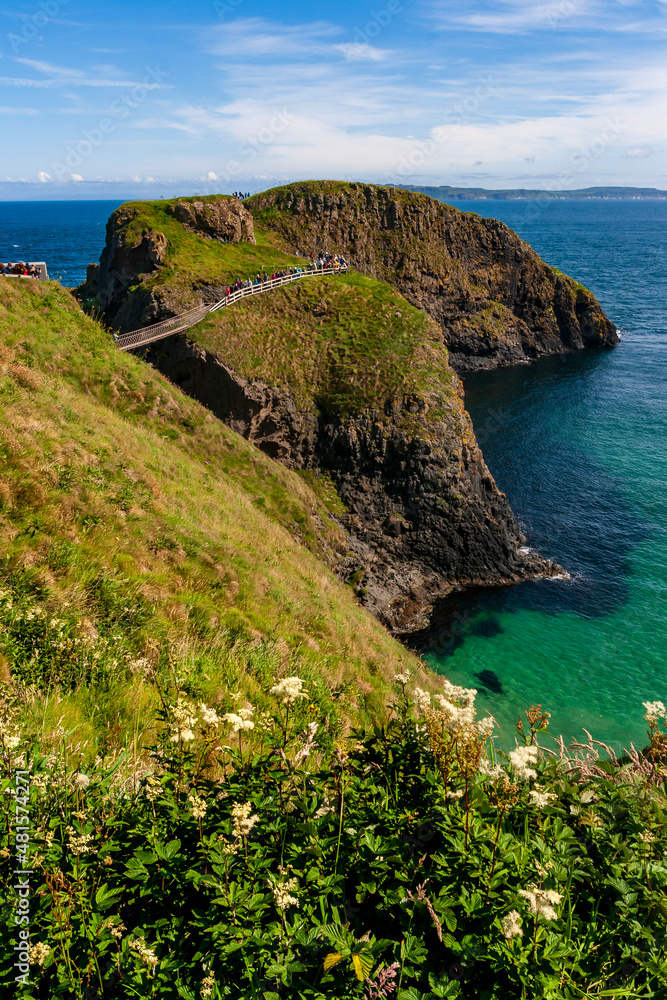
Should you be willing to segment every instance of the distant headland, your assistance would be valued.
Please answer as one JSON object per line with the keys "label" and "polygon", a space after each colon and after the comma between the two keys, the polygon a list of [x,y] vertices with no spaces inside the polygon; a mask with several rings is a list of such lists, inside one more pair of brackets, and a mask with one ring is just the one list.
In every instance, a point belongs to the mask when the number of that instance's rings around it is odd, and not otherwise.
{"label": "distant headland", "polygon": [[438,186],[421,186],[397,185],[403,189],[426,194],[439,200],[515,200],[548,199],[568,200],[575,199],[602,200],[638,200],[667,199],[667,192],[654,188],[618,187],[610,186],[592,187],[576,190],[506,189],[465,188],[446,185]]}

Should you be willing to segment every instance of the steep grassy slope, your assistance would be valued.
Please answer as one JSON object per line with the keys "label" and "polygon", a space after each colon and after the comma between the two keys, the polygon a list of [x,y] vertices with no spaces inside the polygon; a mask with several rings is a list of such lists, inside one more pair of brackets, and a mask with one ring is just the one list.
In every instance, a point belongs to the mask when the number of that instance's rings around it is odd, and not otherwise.
{"label": "steep grassy slope", "polygon": [[[119,352],[101,326],[83,315],[70,295],[54,284],[38,285],[0,280],[0,588],[0,648],[5,681],[12,676],[43,691],[55,684],[60,702],[37,703],[48,719],[64,717],[63,725],[82,723],[84,736],[130,725],[137,710],[141,716],[155,697],[151,677],[164,686],[181,686],[232,707],[231,692],[242,688],[257,693],[280,670],[308,676],[323,714],[337,712],[325,682],[354,682],[345,709],[376,714],[382,710],[386,678],[411,658],[355,600],[327,567],[347,552],[346,534],[329,518],[326,482],[317,481],[322,503],[299,476],[267,458],[141,361]],[[85,679],[86,687],[67,695]]]}
{"label": "steep grassy slope", "polygon": [[590,291],[574,280],[552,269],[505,224],[460,211],[424,195],[398,189],[332,181],[311,181],[292,184],[255,195],[244,204],[253,211],[256,231],[273,229],[283,249],[309,252],[320,247],[344,251],[360,271],[389,282],[413,304],[427,311],[442,327],[452,364],[459,372],[508,364],[544,355],[589,347],[610,347],[618,343],[617,332]]}
{"label": "steep grassy slope", "polygon": [[[348,512],[345,522],[353,555],[338,567],[370,608],[391,627],[402,632],[416,625],[436,595],[446,594],[454,585],[508,583],[555,571],[553,566],[524,548],[524,538],[503,495],[498,490],[477,446],[458,378],[450,365],[442,330],[429,313],[408,302],[391,284],[353,271],[344,276],[305,278],[290,286],[245,300],[209,316],[185,335],[167,338],[151,346],[144,356],[177,385],[274,458],[295,469],[326,471]],[[267,225],[254,224],[245,204],[223,197],[125,205],[112,214],[100,263],[78,294],[88,308],[103,307],[105,319],[118,329],[136,328],[201,301],[217,301],[230,277],[252,275],[262,254],[271,260],[267,270],[304,260],[286,255],[281,234],[267,230],[273,209],[257,213]],[[210,219],[224,217],[244,224],[246,239],[230,243],[223,227],[210,231]],[[311,220],[304,218],[304,241],[311,239]]]}

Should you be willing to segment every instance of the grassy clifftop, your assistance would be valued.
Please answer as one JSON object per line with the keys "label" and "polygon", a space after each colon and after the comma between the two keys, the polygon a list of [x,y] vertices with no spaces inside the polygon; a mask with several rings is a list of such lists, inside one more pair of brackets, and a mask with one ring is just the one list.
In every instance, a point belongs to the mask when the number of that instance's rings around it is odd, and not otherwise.
{"label": "grassy clifftop", "polygon": [[[38,710],[66,725],[82,723],[84,737],[131,725],[155,699],[150,677],[195,691],[231,708],[231,693],[241,688],[257,692],[276,671],[296,669],[312,678],[324,713],[336,711],[325,683],[353,682],[352,712],[381,712],[386,677],[411,658],[353,598],[327,567],[346,549],[345,535],[301,478],[260,453],[141,361],[117,351],[102,327],[82,314],[71,296],[57,286],[0,282],[0,452],[0,533],[3,555],[0,565],[0,659],[5,682],[14,677],[44,692],[52,685],[59,693],[47,705],[38,697]],[[68,695],[85,678],[88,686]]]}

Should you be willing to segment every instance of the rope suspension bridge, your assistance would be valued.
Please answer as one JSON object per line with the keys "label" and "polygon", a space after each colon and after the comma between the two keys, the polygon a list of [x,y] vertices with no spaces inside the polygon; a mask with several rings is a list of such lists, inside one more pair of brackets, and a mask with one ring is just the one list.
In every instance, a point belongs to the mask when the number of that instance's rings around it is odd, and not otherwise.
{"label": "rope suspension bridge", "polygon": [[194,326],[208,315],[233,304],[243,298],[264,293],[299,280],[310,277],[334,276],[344,273],[348,270],[348,264],[332,267],[319,267],[271,279],[261,283],[239,288],[212,305],[201,305],[181,314],[131,332],[116,335],[115,340],[120,350],[129,350],[147,345],[176,334],[184,332]]}

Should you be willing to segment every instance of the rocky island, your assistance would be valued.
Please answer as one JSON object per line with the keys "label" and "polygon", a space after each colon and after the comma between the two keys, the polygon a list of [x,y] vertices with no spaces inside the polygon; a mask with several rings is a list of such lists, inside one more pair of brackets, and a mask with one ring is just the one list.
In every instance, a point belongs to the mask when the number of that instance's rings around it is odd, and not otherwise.
{"label": "rocky island", "polygon": [[218,299],[235,278],[297,265],[319,249],[345,253],[355,270],[334,278],[315,277],[215,312],[186,333],[165,339],[145,350],[145,358],[169,379],[271,457],[317,483],[330,482],[334,498],[332,513],[348,540],[331,565],[370,610],[392,629],[405,631],[421,621],[433,599],[454,587],[510,583],[561,570],[525,547],[525,540],[505,497],[496,486],[476,442],[457,372],[525,361],[549,353],[614,346],[617,332],[589,290],[553,269],[503,224],[464,213],[422,195],[391,188],[333,182],[311,182],[279,188],[241,202],[222,196],[124,205],[111,216],[100,264],[92,266],[77,296],[116,330],[130,330]]}

